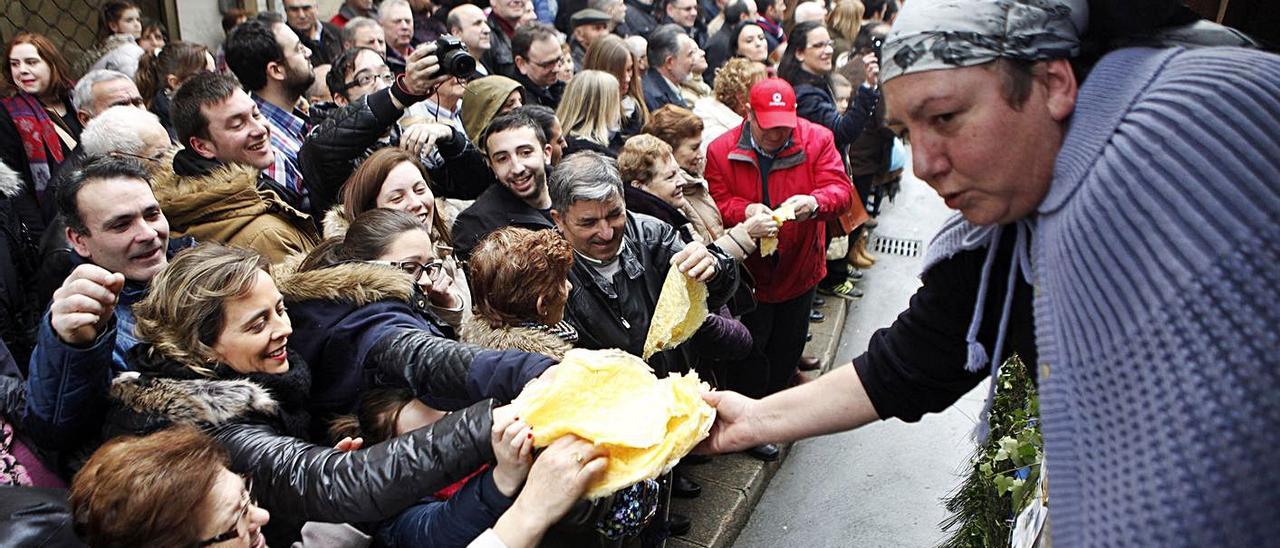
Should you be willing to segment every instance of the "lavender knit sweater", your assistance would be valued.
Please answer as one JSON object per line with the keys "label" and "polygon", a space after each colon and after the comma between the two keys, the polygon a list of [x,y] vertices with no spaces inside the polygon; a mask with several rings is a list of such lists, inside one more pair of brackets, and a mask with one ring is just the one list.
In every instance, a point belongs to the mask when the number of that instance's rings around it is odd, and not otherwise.
{"label": "lavender knit sweater", "polygon": [[1049,193],[1040,206],[1033,248],[1036,320],[1053,539],[1059,546],[1264,546],[1280,542],[1280,232],[1280,57],[1244,49],[1215,48],[1196,50],[1120,50],[1101,60],[1083,85]]}

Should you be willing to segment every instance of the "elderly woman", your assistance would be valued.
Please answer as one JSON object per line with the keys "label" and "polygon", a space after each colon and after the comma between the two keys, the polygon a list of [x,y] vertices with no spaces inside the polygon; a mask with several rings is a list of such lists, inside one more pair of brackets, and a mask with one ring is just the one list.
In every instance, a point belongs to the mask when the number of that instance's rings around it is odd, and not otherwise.
{"label": "elderly woman", "polygon": [[455,329],[469,316],[471,295],[465,273],[453,256],[450,226],[456,214],[446,200],[436,198],[430,186],[430,178],[418,158],[413,154],[402,149],[389,147],[378,150],[362,163],[343,186],[342,203],[328,212],[324,220],[324,236],[330,238],[345,234],[351,221],[365,212],[377,208],[404,211],[416,217],[423,226],[427,227],[437,255],[441,257],[450,283],[446,286],[427,286],[431,311]]}
{"label": "elderly woman", "polygon": [[572,246],[553,230],[534,231],[516,227],[506,227],[490,233],[473,251],[470,262],[473,286],[476,292],[475,315],[463,326],[461,337],[462,341],[493,349],[515,349],[540,353],[559,361],[578,339],[576,331],[564,318],[564,307],[572,287],[568,280],[568,274],[573,262]]}
{"label": "elderly woman", "polygon": [[0,97],[0,160],[21,174],[24,188],[18,195],[12,198],[15,210],[37,242],[55,213],[51,176],[76,146],[82,128],[71,100],[73,86],[69,66],[57,47],[43,35],[20,31],[9,43],[4,56],[8,63],[5,81],[8,94]]}
{"label": "elderly woman", "polygon": [[[95,452],[73,481],[70,498],[75,526],[89,545],[97,547],[160,546],[265,546],[262,529],[270,520],[270,513],[255,503],[251,480],[231,472],[229,451],[193,426],[176,426],[144,437],[121,436],[105,444]],[[362,536],[353,528],[350,533]]]}
{"label": "elderly woman", "polygon": [[[152,282],[149,295],[135,306],[137,346],[129,355],[128,367],[135,374],[118,377],[111,386],[105,433],[141,434],[174,424],[194,424],[204,429],[230,453],[230,469],[250,474],[255,480],[251,494],[277,517],[265,531],[274,544],[283,545],[296,538],[303,521],[364,522],[390,518],[419,499],[456,480],[490,458],[492,425],[505,425],[508,419],[494,418],[493,402],[473,387],[495,387],[499,377],[486,377],[475,365],[474,355],[437,357],[431,364],[391,363],[381,372],[399,385],[411,387],[417,396],[445,402],[446,408],[457,409],[478,401],[426,428],[370,448],[344,454],[310,441],[323,442],[323,435],[312,435],[314,419],[325,412],[314,391],[333,378],[313,369],[293,347],[293,326],[282,296],[268,271],[268,262],[252,251],[206,243],[178,254]],[[516,374],[517,387],[497,387],[492,392],[507,399],[528,379]],[[102,360],[109,361],[110,348],[106,348]]]}
{"label": "elderly woman", "polygon": [[766,78],[766,69],[759,64],[744,58],[737,58],[729,60],[718,70],[712,97],[708,97],[698,100],[694,105],[693,111],[703,121],[704,129],[701,138],[701,147],[704,152],[710,142],[724,133],[742,125],[749,108],[749,91],[754,84]]}
{"label": "elderly woman", "polygon": [[608,72],[596,70],[585,70],[575,75],[567,86],[556,113],[563,126],[567,143],[564,155],[568,155],[583,150],[588,150],[614,157],[622,144],[620,133],[622,120],[620,87],[618,79]]}

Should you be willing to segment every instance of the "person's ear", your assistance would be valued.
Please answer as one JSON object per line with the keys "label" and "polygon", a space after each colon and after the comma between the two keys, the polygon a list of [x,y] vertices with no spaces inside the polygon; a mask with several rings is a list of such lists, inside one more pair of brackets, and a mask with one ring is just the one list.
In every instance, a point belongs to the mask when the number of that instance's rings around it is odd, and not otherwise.
{"label": "person's ear", "polygon": [[285,80],[286,76],[286,68],[283,63],[272,61],[267,64],[266,71],[268,79],[273,79],[281,81]]}
{"label": "person's ear", "polygon": [[82,110],[78,110],[76,114],[77,114],[77,119],[82,127],[86,126],[89,121],[90,121],[91,117],[86,111]]}
{"label": "person's ear", "polygon": [[1065,122],[1074,111],[1078,90],[1078,84],[1072,67],[1069,61],[1065,59],[1058,59],[1042,63],[1042,74],[1037,78],[1046,86],[1046,105],[1050,115],[1056,122]]}
{"label": "person's ear", "polygon": [[553,222],[555,224],[562,234],[565,233],[564,226],[565,219],[561,216],[560,212],[553,208],[549,211]]}
{"label": "person's ear", "polygon": [[636,188],[643,188],[644,184],[639,180],[638,179],[634,179],[628,182],[629,185]]}
{"label": "person's ear", "polygon": [[179,81],[178,76],[171,74],[165,76],[165,79],[168,89],[175,90],[179,87]]}
{"label": "person's ear", "polygon": [[535,311],[539,319],[547,315],[545,300],[544,296],[539,295],[536,300],[535,305]]}
{"label": "person's ear", "polygon": [[201,156],[208,159],[212,159],[216,158],[217,152],[217,147],[212,141],[203,139],[199,137],[191,136],[189,140],[188,144],[191,149]]}
{"label": "person's ear", "polygon": [[547,163],[549,164],[551,160],[552,156],[552,152],[553,148],[551,143],[549,142],[544,145],[544,155]]}
{"label": "person's ear", "polygon": [[335,104],[336,105],[341,108],[346,106],[350,103],[343,94],[339,93],[332,93],[332,99]]}
{"label": "person's ear", "polygon": [[65,232],[67,241],[72,247],[76,254],[82,257],[91,259],[89,249],[86,240],[89,234],[82,234],[70,227],[66,227]]}

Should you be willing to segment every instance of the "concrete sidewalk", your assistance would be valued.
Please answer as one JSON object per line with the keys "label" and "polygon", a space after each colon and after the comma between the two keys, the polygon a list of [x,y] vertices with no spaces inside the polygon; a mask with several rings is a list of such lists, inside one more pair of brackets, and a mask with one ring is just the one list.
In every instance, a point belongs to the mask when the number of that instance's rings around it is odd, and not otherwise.
{"label": "concrete sidewalk", "polygon": [[[777,462],[767,463],[743,454],[715,456],[709,463],[687,467],[687,476],[702,485],[702,495],[695,499],[683,499],[673,498],[672,511],[690,516],[692,523],[691,531],[686,535],[671,538],[666,545],[671,548],[726,548],[732,545],[744,527],[769,483],[784,461],[790,448],[790,444],[782,446],[782,456]],[[844,329],[848,301],[835,297],[824,297],[826,301],[820,309],[827,318],[822,322],[809,324],[812,338],[806,346],[805,354],[816,356],[822,361],[824,371],[830,369],[840,344],[840,336]],[[815,372],[806,374],[812,378],[817,376]]]}

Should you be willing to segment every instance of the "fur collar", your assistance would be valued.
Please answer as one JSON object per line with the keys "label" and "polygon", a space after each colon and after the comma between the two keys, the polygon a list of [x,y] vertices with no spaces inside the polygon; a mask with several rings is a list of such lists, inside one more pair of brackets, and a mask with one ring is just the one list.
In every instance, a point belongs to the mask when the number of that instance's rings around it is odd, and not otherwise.
{"label": "fur collar", "polygon": [[287,261],[280,268],[273,268],[273,275],[280,290],[287,300],[296,302],[300,301],[321,300],[347,302],[359,307],[383,300],[398,300],[411,303],[413,295],[413,282],[409,275],[401,271],[381,265],[361,263],[351,263],[298,273],[294,262]]}
{"label": "fur collar", "polygon": [[350,225],[350,221],[345,217],[343,205],[337,205],[326,212],[322,222],[323,236],[326,239],[345,235]]}
{"label": "fur collar", "polygon": [[179,175],[171,168],[161,170],[154,175],[153,187],[156,198],[171,221],[181,226],[194,223],[198,220],[209,220],[235,216],[259,214],[274,210],[281,211],[289,217],[300,219],[309,219],[308,215],[291,207],[272,192],[258,189],[257,184],[261,173],[256,169],[237,164],[221,164],[206,173],[197,175]]}
{"label": "fur collar", "polygon": [[174,423],[214,426],[236,420],[252,414],[271,416],[278,414],[280,408],[266,389],[249,380],[181,379],[154,377],[145,377],[135,372],[128,372],[120,375],[114,380],[110,389],[112,398],[136,413],[163,418]]}
{"label": "fur collar", "polygon": [[23,186],[23,182],[20,175],[14,170],[0,160],[0,197],[7,198],[13,198],[17,196],[22,192]]}
{"label": "fur collar", "polygon": [[562,360],[566,352],[572,349],[572,345],[553,334],[533,328],[508,326],[494,328],[487,321],[477,316],[472,316],[466,320],[461,328],[460,339],[461,341],[492,349],[501,350],[513,349],[542,354],[557,360]]}

